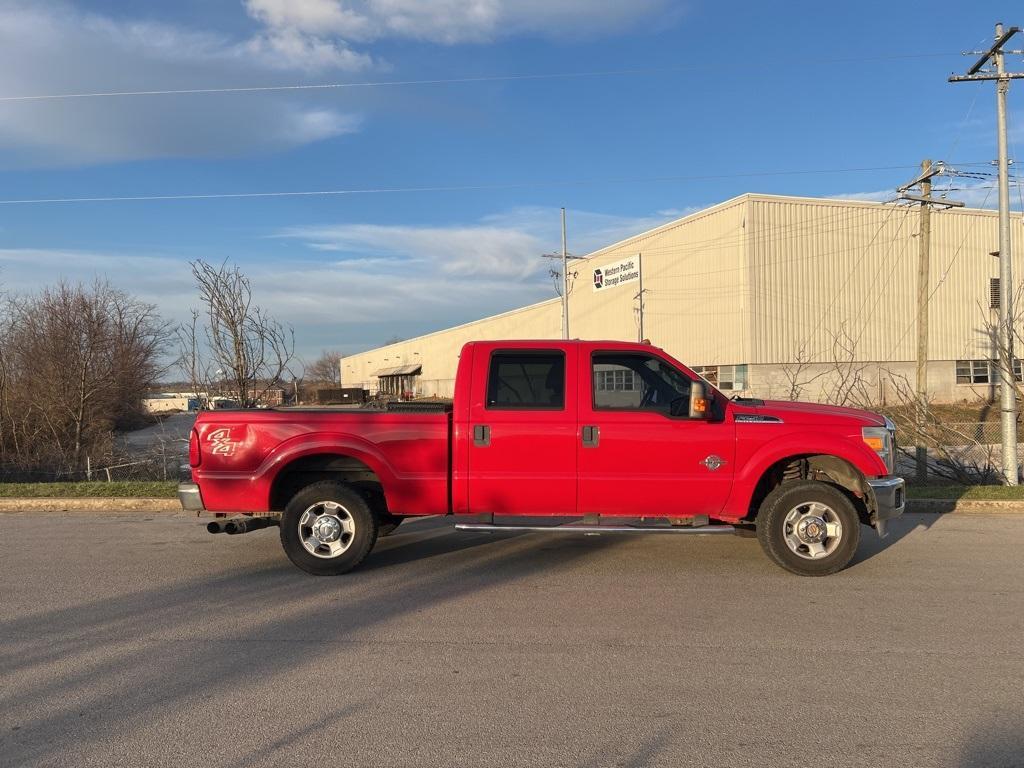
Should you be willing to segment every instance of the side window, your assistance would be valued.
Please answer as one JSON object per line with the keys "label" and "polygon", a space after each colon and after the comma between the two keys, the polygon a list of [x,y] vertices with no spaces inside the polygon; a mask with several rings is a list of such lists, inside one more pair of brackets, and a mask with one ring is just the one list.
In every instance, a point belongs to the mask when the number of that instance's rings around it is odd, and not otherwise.
{"label": "side window", "polygon": [[493,352],[490,363],[487,392],[487,409],[548,409],[555,410],[564,408],[565,396],[565,357],[563,352]]}
{"label": "side window", "polygon": [[593,404],[595,409],[653,411],[669,414],[673,400],[690,397],[691,380],[682,373],[655,356],[632,353],[595,353],[592,358]]}

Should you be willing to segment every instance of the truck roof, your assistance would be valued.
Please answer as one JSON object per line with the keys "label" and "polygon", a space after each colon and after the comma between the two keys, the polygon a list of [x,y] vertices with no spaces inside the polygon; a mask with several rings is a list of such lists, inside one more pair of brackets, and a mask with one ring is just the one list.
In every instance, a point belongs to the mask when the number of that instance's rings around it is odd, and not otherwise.
{"label": "truck roof", "polygon": [[661,349],[648,342],[638,342],[617,340],[561,339],[503,339],[499,340],[486,340],[467,342],[463,347],[480,346],[496,346],[516,348],[564,348],[570,346],[599,346],[611,349],[634,349],[638,348]]}

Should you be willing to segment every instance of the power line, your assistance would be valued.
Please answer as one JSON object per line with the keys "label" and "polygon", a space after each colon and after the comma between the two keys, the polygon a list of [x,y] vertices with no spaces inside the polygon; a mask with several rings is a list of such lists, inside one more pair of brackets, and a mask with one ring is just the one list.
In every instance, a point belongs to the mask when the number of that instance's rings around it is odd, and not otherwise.
{"label": "power line", "polygon": [[[591,78],[614,76],[633,76],[671,73],[675,72],[731,69],[718,65],[681,65],[672,67],[642,68],[572,72],[498,75],[412,80],[345,82],[314,84],[299,84],[169,89],[152,89],[132,91],[102,91],[0,96],[0,102],[19,102],[106,98],[182,95],[236,94],[270,92],[339,90],[359,88],[420,86]],[[959,55],[951,53],[921,53],[913,54],[823,59],[815,58],[816,64],[833,64],[935,58]]]}
{"label": "power line", "polygon": [[485,185],[360,188],[328,190],[194,194],[176,194],[154,195],[8,199],[0,200],[0,205],[26,205],[35,204],[176,201],[226,199],[243,199],[356,195],[371,194],[422,193],[506,190],[511,189],[643,183],[655,183],[783,176],[814,175],[902,170],[917,166],[879,166],[876,167],[786,170],[718,174],[596,179],[582,180],[562,180]]}
{"label": "power line", "polygon": [[[928,296],[929,303],[938,291],[945,283],[957,259],[963,250],[979,219],[975,219],[967,229],[956,251],[955,251],[941,277]],[[912,328],[916,325],[917,320],[916,316],[907,326],[891,347],[886,359],[891,359]],[[983,205],[986,204],[991,193],[991,188],[983,201]]]}

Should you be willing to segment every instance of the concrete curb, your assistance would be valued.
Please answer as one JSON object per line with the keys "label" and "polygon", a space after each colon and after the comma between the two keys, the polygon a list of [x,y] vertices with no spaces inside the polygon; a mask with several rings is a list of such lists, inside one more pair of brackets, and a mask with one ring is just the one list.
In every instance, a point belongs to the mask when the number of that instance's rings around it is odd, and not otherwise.
{"label": "concrete curb", "polygon": [[[194,516],[194,513],[185,513],[176,499],[158,498],[0,498],[0,514],[30,513],[35,512],[44,513],[165,514]],[[906,511],[919,513],[998,514],[1024,514],[1024,501],[937,500],[910,499]]]}

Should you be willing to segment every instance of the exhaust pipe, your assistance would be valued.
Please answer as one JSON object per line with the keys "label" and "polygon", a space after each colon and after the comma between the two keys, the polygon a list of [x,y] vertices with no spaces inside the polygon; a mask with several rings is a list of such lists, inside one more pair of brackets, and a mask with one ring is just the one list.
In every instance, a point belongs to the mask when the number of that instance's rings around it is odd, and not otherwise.
{"label": "exhaust pipe", "polygon": [[238,535],[269,527],[276,524],[276,521],[270,518],[241,517],[232,519],[226,522],[224,530],[228,535]]}
{"label": "exhaust pipe", "polygon": [[277,519],[265,517],[246,517],[242,516],[229,519],[219,519],[209,522],[206,527],[208,532],[212,534],[225,533],[231,535],[237,535],[258,530],[278,524]]}

